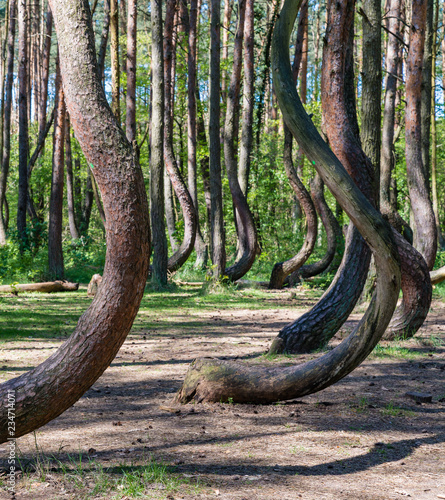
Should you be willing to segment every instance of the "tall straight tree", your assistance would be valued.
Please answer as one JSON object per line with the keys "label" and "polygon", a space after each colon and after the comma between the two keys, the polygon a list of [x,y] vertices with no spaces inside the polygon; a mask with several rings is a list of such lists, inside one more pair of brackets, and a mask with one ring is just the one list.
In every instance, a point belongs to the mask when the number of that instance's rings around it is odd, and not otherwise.
{"label": "tall straight tree", "polygon": [[64,135],[66,124],[66,112],[59,65],[57,60],[56,77],[56,83],[55,116],[53,144],[52,179],[49,212],[48,241],[48,263],[50,278],[58,280],[63,279],[64,275],[64,265],[62,245],[63,200],[64,176]]}
{"label": "tall straight tree", "polygon": [[39,126],[39,141],[41,140],[45,132],[47,121],[48,92],[49,70],[50,66],[51,46],[53,23],[53,16],[50,8],[48,5],[46,16],[46,25],[42,56],[41,81],[40,90],[39,114],[38,118]]}
{"label": "tall straight tree", "polygon": [[23,252],[27,243],[26,223],[26,219],[28,196],[28,173],[27,169],[29,150],[28,123],[28,52],[28,9],[27,0],[19,0],[18,9],[19,56],[19,186],[17,212],[17,228],[20,241],[20,250]]}
{"label": "tall straight tree", "polygon": [[126,131],[127,139],[131,142],[136,141],[136,79],[137,57],[137,0],[128,0],[127,13],[128,17],[127,22],[127,57],[126,64],[127,82],[126,105]]}
{"label": "tall straight tree", "polygon": [[381,0],[365,0],[363,3],[363,19],[362,24],[363,36],[362,55],[363,53],[362,82],[362,105],[361,140],[365,154],[369,157],[375,168],[377,182],[379,172],[381,132],[381,92],[382,80],[381,61],[382,57],[381,46]]}
{"label": "tall straight tree", "polygon": [[[80,238],[80,234],[78,228],[75,211],[75,200],[74,183],[73,166],[71,140],[71,126],[68,113],[65,113],[65,127],[64,131],[65,153],[66,177],[66,192],[68,216],[71,239],[76,240]],[[57,120],[56,122],[55,126],[58,126]]]}
{"label": "tall straight tree", "polygon": [[2,160],[1,164],[0,181],[0,245],[6,244],[6,231],[7,227],[3,209],[5,204],[6,186],[10,163],[11,139],[11,121],[12,99],[12,94],[14,74],[14,51],[16,24],[16,9],[17,5],[16,0],[10,0],[9,5],[9,17],[8,42],[4,104],[3,142]]}
{"label": "tall straight tree", "polygon": [[210,26],[211,34],[210,59],[210,81],[209,110],[209,159],[211,203],[211,240],[213,271],[213,275],[217,279],[223,276],[226,262],[225,243],[225,237],[223,215],[223,206],[220,149],[220,45],[220,0],[210,0],[211,16],[211,22]]}
{"label": "tall straight tree", "polygon": [[423,0],[413,0],[411,24],[409,32],[409,49],[407,58],[406,77],[406,99],[405,128],[407,179],[412,210],[416,227],[414,238],[414,246],[424,257],[430,270],[433,268],[437,250],[437,232],[434,214],[429,197],[428,182],[422,155],[421,95],[421,86],[418,82],[422,80],[422,72],[424,57],[424,50],[427,19],[427,2]]}
{"label": "tall straight tree", "polygon": [[151,0],[152,55],[152,99],[150,177],[151,223],[153,243],[153,280],[162,287],[167,283],[167,263],[168,259],[164,217],[164,180],[163,176],[164,170],[163,150],[164,138],[164,77],[163,70],[164,66],[163,47],[162,14],[162,0]]}

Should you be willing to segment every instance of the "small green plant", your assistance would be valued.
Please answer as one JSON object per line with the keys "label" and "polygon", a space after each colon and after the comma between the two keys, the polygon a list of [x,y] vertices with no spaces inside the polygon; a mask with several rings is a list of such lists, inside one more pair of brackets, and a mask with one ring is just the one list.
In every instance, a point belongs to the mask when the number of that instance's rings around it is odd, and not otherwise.
{"label": "small green plant", "polygon": [[382,413],[385,415],[397,417],[412,417],[416,414],[410,410],[409,410],[396,406],[393,401],[390,401],[387,406],[383,409],[382,408]]}
{"label": "small green plant", "polygon": [[392,357],[406,359],[414,359],[419,358],[420,354],[410,349],[403,347],[396,343],[392,345],[387,346],[383,346],[379,344],[375,347],[372,354],[379,358]]}

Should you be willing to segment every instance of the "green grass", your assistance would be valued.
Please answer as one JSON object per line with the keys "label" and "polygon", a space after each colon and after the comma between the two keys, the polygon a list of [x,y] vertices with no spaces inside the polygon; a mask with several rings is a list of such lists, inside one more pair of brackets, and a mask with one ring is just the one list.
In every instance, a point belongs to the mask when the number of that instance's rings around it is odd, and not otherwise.
{"label": "green grass", "polygon": [[416,359],[423,356],[423,354],[409,348],[403,347],[396,343],[393,345],[383,346],[379,344],[373,349],[372,355],[378,358],[389,358],[412,359]]}
{"label": "green grass", "polygon": [[[163,291],[153,290],[148,286],[142,301],[140,309],[133,326],[132,334],[167,335],[171,333],[171,329],[178,326],[186,334],[199,332],[203,322],[199,317],[204,311],[217,313],[222,310],[231,309],[278,309],[295,308],[295,303],[280,299],[276,294],[270,294],[266,291],[253,289],[237,290],[232,286],[227,287],[223,286],[212,292],[194,287],[180,287],[173,284]],[[91,302],[84,289],[74,292],[46,294],[36,293],[21,293],[17,296],[7,295],[0,295],[0,342],[13,340],[64,339],[72,333],[79,317],[87,308]]]}
{"label": "green grass", "polygon": [[381,410],[382,414],[384,415],[396,417],[412,417],[416,415],[413,411],[402,408],[397,406],[391,401],[385,408]]}

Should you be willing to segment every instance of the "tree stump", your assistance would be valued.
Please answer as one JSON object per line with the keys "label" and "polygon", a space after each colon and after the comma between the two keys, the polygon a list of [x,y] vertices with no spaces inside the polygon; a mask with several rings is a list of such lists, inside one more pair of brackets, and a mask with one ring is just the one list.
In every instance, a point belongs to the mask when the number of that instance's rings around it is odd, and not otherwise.
{"label": "tree stump", "polygon": [[99,274],[94,274],[92,277],[87,289],[87,294],[89,297],[93,297],[96,295],[98,288],[102,281],[102,276]]}

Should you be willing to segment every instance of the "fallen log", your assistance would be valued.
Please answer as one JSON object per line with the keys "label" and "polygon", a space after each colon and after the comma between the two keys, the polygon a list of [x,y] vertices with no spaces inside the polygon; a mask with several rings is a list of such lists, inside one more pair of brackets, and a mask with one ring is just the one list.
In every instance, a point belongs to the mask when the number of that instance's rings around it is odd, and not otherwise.
{"label": "fallen log", "polygon": [[22,284],[4,285],[0,286],[0,292],[7,293],[30,292],[35,292],[48,293],[64,291],[74,291],[79,289],[79,283],[74,283],[62,281],[55,281],[53,282],[46,282],[38,283]]}

